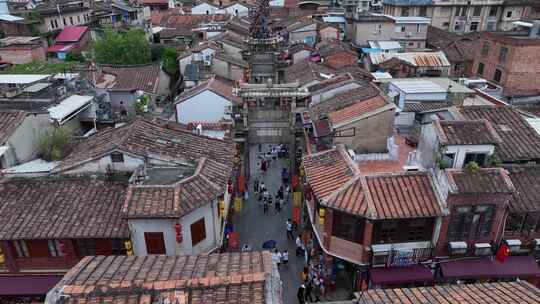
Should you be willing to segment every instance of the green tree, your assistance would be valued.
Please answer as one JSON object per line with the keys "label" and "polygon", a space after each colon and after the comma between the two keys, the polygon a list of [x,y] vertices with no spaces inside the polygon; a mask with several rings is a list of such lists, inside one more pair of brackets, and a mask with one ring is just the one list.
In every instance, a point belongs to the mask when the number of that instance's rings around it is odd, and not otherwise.
{"label": "green tree", "polygon": [[49,161],[58,160],[62,159],[65,155],[67,146],[71,140],[70,134],[65,130],[61,128],[54,128],[54,129],[45,133],[39,137],[38,141],[38,145],[40,154],[43,159]]}
{"label": "green tree", "polygon": [[121,65],[140,64],[149,63],[151,60],[151,55],[150,46],[146,38],[144,31],[140,29],[132,29],[125,32],[121,32],[110,29],[106,29],[102,38],[97,39],[93,44],[93,49],[96,62],[102,64],[117,64]]}
{"label": "green tree", "polygon": [[170,76],[174,78],[176,76],[178,69],[177,54],[176,49],[172,48],[164,48],[162,53],[163,63],[163,68],[166,73]]}

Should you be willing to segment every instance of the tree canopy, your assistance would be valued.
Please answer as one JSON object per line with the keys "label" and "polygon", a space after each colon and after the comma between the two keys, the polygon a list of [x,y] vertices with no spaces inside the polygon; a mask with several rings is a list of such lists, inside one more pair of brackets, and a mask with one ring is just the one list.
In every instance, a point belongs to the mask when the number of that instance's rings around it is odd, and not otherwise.
{"label": "tree canopy", "polygon": [[162,54],[163,63],[163,67],[164,71],[172,77],[176,77],[176,76],[178,69],[177,54],[176,49],[172,48],[164,48]]}
{"label": "tree canopy", "polygon": [[140,64],[149,63],[151,60],[151,54],[150,47],[143,30],[139,29],[131,29],[125,32],[116,31],[111,29],[105,29],[103,37],[97,39],[93,44],[93,48],[96,62],[102,64],[114,64],[119,65]]}

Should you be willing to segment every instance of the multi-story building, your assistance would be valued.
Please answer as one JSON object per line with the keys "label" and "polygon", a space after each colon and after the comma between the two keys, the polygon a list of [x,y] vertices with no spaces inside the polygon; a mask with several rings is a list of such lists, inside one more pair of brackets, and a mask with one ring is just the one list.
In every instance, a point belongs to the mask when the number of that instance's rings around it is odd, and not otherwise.
{"label": "multi-story building", "polygon": [[538,55],[540,52],[540,38],[538,34],[540,23],[535,23],[529,33],[511,33],[505,34],[483,33],[478,42],[479,47],[476,49],[472,71],[476,75],[496,84],[502,88],[501,96],[511,101],[517,100],[521,97],[537,96],[540,95],[540,59]]}
{"label": "multi-story building", "polygon": [[346,31],[348,37],[356,46],[368,46],[368,41],[396,41],[400,43],[403,49],[408,50],[425,48],[426,44],[427,32],[428,26],[430,22],[429,18],[422,17],[402,16],[395,16],[375,14],[368,15],[362,14],[353,14],[347,18]]}
{"label": "multi-story building", "polygon": [[450,1],[444,0],[383,0],[383,10],[384,14],[396,16],[421,16],[431,18],[431,25],[446,30],[454,32],[491,31],[500,30],[509,30],[512,26],[512,22],[517,21],[529,15],[531,2],[529,1],[482,0],[471,0],[473,1],[459,0]]}

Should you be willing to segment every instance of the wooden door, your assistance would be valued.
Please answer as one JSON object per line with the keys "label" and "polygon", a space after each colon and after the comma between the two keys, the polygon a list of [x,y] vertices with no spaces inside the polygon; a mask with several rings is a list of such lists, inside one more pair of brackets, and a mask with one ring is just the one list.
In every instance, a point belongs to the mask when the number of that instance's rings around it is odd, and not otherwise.
{"label": "wooden door", "polygon": [[166,254],[166,252],[164,240],[164,236],[162,232],[145,232],[144,234],[147,252],[147,254]]}

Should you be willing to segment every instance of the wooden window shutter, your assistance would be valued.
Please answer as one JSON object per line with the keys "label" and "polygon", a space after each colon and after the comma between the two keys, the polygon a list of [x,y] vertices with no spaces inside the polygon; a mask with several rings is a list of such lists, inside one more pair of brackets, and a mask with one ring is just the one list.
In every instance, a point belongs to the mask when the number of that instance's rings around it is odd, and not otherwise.
{"label": "wooden window shutter", "polygon": [[202,218],[192,224],[191,224],[190,228],[191,232],[192,246],[195,246],[206,238],[205,223],[204,218]]}
{"label": "wooden window shutter", "polygon": [[144,234],[147,251],[148,254],[166,254],[165,244],[164,241],[164,236],[162,232],[145,232]]}

